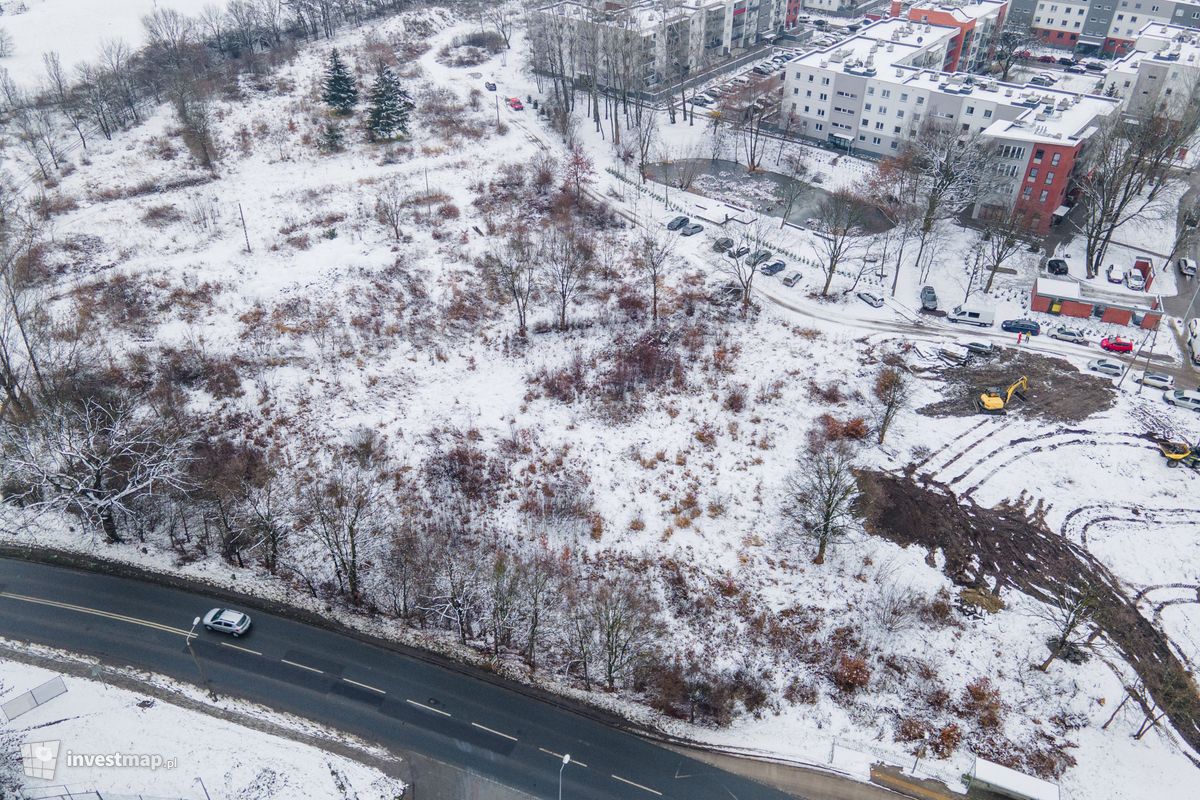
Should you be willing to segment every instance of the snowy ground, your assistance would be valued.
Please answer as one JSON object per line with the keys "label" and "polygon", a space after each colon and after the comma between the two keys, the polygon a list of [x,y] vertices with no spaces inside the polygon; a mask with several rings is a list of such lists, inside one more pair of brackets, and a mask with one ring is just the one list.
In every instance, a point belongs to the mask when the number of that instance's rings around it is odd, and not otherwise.
{"label": "snowy ground", "polygon": [[[58,754],[53,778],[27,778],[27,791],[64,786],[75,792],[96,791],[104,795],[140,795],[198,800],[207,794],[231,800],[337,798],[352,797],[391,800],[403,794],[403,783],[359,762],[256,728],[164,702],[161,691],[145,694],[67,674],[67,692],[8,723],[24,743],[57,742]],[[0,658],[0,701],[6,701],[57,676],[54,671]],[[247,704],[224,700],[218,705],[251,721],[261,720],[332,740],[336,735]],[[139,756],[136,766],[89,766],[84,756]],[[185,696],[196,691],[173,685],[163,679],[154,679],[158,688]],[[141,756],[158,757],[158,761],[141,760]]]}
{"label": "snowy ground", "polygon": [[[910,765],[912,745],[893,740],[897,718],[915,710],[930,685],[944,686],[951,708],[920,711],[948,724],[968,682],[988,675],[1000,690],[1005,710],[1000,734],[1022,745],[1071,742],[1076,764],[1061,781],[1069,798],[1135,797],[1150,780],[1165,798],[1186,797],[1195,770],[1165,733],[1132,741],[1133,714],[1100,731],[1122,693],[1117,676],[1102,660],[1032,672],[1048,630],[1021,595],[1005,597],[1009,608],[995,615],[884,632],[871,613],[888,586],[909,586],[924,603],[952,586],[926,553],[859,536],[839,546],[821,568],[779,535],[783,482],[821,414],[872,419],[871,378],[885,354],[922,366],[918,352],[966,338],[1011,342],[1009,334],[961,330],[914,312],[921,283],[933,284],[946,309],[968,292],[961,266],[972,233],[947,225],[938,262],[925,282],[908,268],[893,301],[875,310],[848,296],[824,302],[809,297],[821,284],[811,232],[770,225],[769,245],[805,275],[796,288],[762,276],[756,282],[761,312],[687,353],[689,387],[653,397],[637,412],[615,421],[587,403],[548,397],[537,376],[571,364],[600,365],[629,323],[609,304],[592,299],[571,309],[591,327],[535,334],[523,354],[509,350],[510,310],[481,310],[472,260],[491,244],[476,199],[506,163],[526,169],[538,154],[563,154],[562,142],[531,111],[513,112],[484,91],[471,108],[470,92],[495,79],[500,97],[540,95],[517,54],[473,68],[446,69],[435,62],[437,48],[475,23],[437,31],[405,79],[452,89],[465,107],[459,115],[483,133],[453,139],[423,128],[389,154],[356,141],[343,155],[319,156],[312,144],[322,118],[311,93],[327,43],[307,49],[269,85],[245,88],[251,103],[218,101],[223,159],[218,180],[190,188],[138,194],[138,185],[202,176],[170,133],[174,121],[164,109],[144,126],[97,145],[56,190],[80,205],[54,218],[62,285],[115,301],[90,310],[111,323],[111,348],[169,345],[244,364],[235,387],[196,387],[193,404],[246,423],[249,432],[300,449],[317,437],[336,438],[364,425],[387,434],[414,467],[428,451],[434,430],[474,430],[485,450],[527,436],[543,456],[591,478],[586,489],[603,525],[599,536],[580,527],[538,530],[556,545],[599,559],[629,557],[676,567],[711,605],[680,610],[673,648],[709,653],[715,663],[762,678],[770,701],[722,732],[675,724],[687,735],[821,763],[840,748]],[[1146,614],[1159,616],[1181,655],[1194,661],[1200,609],[1165,583],[1200,584],[1194,476],[1168,470],[1151,448],[1131,442],[1153,418],[1194,441],[1198,420],[1126,382],[1114,409],[1085,421],[1086,435],[1023,419],[929,418],[902,412],[884,446],[863,448],[864,464],[895,469],[923,460],[934,478],[985,503],[1044,500],[1049,524],[1108,563],[1132,593],[1146,589]],[[871,691],[848,701],[793,656],[764,644],[758,610],[775,620],[812,619],[822,648],[844,629],[867,641],[879,655]],[[645,187],[585,120],[577,134],[598,165],[594,191],[641,225],[657,226],[694,201],[673,190]],[[150,543],[145,554],[79,542],[77,533],[55,527],[29,536],[286,598],[288,589],[252,568],[236,570],[214,558],[182,566],[163,543]],[[417,211],[439,219],[408,224],[409,241],[397,242],[374,220],[373,197],[381,182],[398,177],[415,193],[445,193]],[[665,304],[685,320],[684,283],[717,280],[711,241],[726,231],[679,239]],[[1026,315],[1036,259],[1021,253],[988,300],[999,319]],[[853,185],[870,174],[870,164],[811,149],[810,158],[827,188]],[[663,124],[663,158],[707,148],[702,118],[692,126]],[[949,759],[924,759],[917,772],[955,781],[969,765],[970,753],[961,748]],[[1039,338],[1027,347],[1082,365],[1100,351]],[[496,521],[516,531],[532,526],[510,501],[495,510]],[[345,33],[334,42],[354,62],[365,58],[361,33]],[[942,385],[919,379],[912,407],[942,399]],[[791,680],[814,687],[811,703],[783,699]],[[398,289],[415,274],[425,283],[420,301]],[[532,321],[548,327],[552,310],[541,304]],[[246,252],[237,204],[245,211],[251,253]],[[865,288],[891,287],[887,276],[868,276]],[[397,34],[398,24],[373,25],[378,38]],[[1085,727],[1059,730],[1052,720],[1070,717]],[[767,148],[768,168],[781,156],[775,142]],[[735,389],[745,398],[742,411],[728,402]],[[1116,332],[1093,323],[1089,338]],[[1139,558],[1122,557],[1135,542]],[[115,187],[133,196],[111,199]]]}
{"label": "snowy ground", "polygon": [[122,40],[136,49],[145,41],[146,33],[141,19],[158,8],[172,8],[194,16],[203,9],[206,0],[20,0],[29,10],[14,14],[18,2],[4,2],[4,14],[0,16],[0,27],[10,34],[14,42],[14,54],[0,59],[0,67],[6,70],[17,84],[32,90],[44,80],[42,53],[56,50],[62,57],[63,66],[69,70],[82,61],[96,61],[104,42]]}

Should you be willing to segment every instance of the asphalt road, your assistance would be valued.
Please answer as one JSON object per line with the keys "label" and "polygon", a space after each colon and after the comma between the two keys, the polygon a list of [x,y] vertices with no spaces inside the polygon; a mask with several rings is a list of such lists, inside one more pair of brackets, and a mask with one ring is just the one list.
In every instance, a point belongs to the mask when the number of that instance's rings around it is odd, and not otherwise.
{"label": "asphalt road", "polygon": [[[240,639],[201,630],[191,642],[207,680],[218,693],[243,697],[357,735],[401,755],[413,751],[536,797],[556,798],[562,754],[570,753],[572,760],[563,773],[563,797],[644,800],[661,797],[695,800],[781,800],[789,795],[672,752],[633,734],[477,677],[323,629],[256,611],[252,629]],[[0,635],[99,657],[105,663],[133,666],[196,684],[201,677],[185,643],[192,619],[218,604],[204,596],[135,580],[0,558]]]}

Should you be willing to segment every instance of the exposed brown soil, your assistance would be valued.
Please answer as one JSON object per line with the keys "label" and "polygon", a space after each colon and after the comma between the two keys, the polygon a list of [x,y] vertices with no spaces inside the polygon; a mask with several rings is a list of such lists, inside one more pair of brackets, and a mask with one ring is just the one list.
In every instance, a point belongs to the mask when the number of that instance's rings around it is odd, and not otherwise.
{"label": "exposed brown soil", "polygon": [[1082,372],[1066,360],[1007,347],[990,358],[971,357],[965,364],[940,366],[930,371],[945,382],[944,399],[921,408],[918,413],[935,417],[959,417],[977,414],[974,403],[979,394],[990,389],[1003,390],[1024,375],[1030,380],[1025,402],[1014,397],[1008,413],[1020,416],[1065,422],[1077,422],[1111,407],[1115,403],[1116,392],[1109,378]]}
{"label": "exposed brown soil", "polygon": [[863,493],[860,505],[868,531],[905,546],[912,544],[944,553],[946,574],[958,585],[997,591],[1007,586],[1049,603],[1070,587],[1088,586],[1099,597],[1095,621],[1141,677],[1149,693],[1167,715],[1178,732],[1193,748],[1200,749],[1200,698],[1195,679],[1177,659],[1167,641],[1153,625],[1138,612],[1132,600],[1124,594],[1116,577],[1090,554],[1049,529],[1041,519],[1014,505],[986,509],[938,484],[920,484],[907,477],[865,470],[859,477]]}

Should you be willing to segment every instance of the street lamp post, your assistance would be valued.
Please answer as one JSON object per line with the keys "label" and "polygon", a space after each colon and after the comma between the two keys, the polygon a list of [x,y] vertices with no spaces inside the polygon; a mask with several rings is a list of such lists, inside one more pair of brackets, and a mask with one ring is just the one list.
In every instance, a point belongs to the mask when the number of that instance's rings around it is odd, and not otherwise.
{"label": "street lamp post", "polygon": [[218,700],[218,697],[203,669],[200,661],[192,646],[192,639],[195,634],[195,630],[201,621],[201,617],[195,617],[185,640],[186,646],[191,655],[203,682],[208,691],[210,698],[214,701]]}
{"label": "street lamp post", "polygon": [[570,754],[565,754],[562,759],[562,764],[560,768],[558,792],[558,800],[562,800],[562,780],[563,772],[571,760]]}

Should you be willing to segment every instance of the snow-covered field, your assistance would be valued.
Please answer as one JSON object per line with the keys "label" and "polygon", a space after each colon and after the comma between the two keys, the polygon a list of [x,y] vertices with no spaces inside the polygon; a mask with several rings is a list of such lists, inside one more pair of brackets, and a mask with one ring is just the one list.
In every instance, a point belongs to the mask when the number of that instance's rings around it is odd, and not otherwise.
{"label": "snow-covered field", "polygon": [[[205,0],[14,0],[4,3],[4,13],[0,15],[0,28],[8,32],[14,43],[13,55],[0,59],[0,68],[6,69],[16,84],[32,90],[45,79],[42,53],[57,51],[68,71],[80,62],[97,60],[104,43],[112,41],[122,41],[137,49],[147,38],[142,18],[157,9],[173,9],[195,16],[204,8]],[[18,11],[23,4],[28,10]]]}
{"label": "snow-covered field", "polygon": [[[221,710],[245,718],[247,724],[174,705],[159,692],[143,694],[70,674],[63,678],[68,691],[5,725],[25,743],[50,743],[57,752],[53,775],[27,778],[25,788],[32,793],[58,786],[76,793],[94,791],[104,796],[138,796],[198,799],[205,796],[245,800],[270,797],[285,800],[352,797],[393,800],[404,793],[404,783],[362,763],[256,727],[258,720],[280,726],[299,735],[335,740],[343,737],[244,703],[221,701]],[[59,673],[16,661],[0,658],[0,701],[7,701],[50,680]],[[196,690],[155,678],[157,689],[186,698],[196,696]]]}
{"label": "snow-covered field", "polygon": [[[721,280],[711,242],[737,224],[677,241],[661,301],[679,359],[679,383],[628,392],[637,402],[596,399],[618,356],[649,328],[640,280],[628,267],[631,240],[701,200],[641,182],[585,118],[574,134],[597,168],[591,191],[636,225],[592,234],[598,260],[612,262],[568,308],[574,328],[554,331],[555,310],[544,296],[532,306],[528,343],[515,342],[513,313],[475,266],[520,214],[492,209],[503,176],[537,174],[539,158],[567,156],[563,142],[533,110],[511,111],[502,98],[547,98],[523,69],[521,36],[509,54],[476,67],[448,68],[436,62],[439,47],[475,26],[432,14],[430,49],[403,66],[420,103],[454,105],[452,115],[417,114],[412,141],[369,146],[348,122],[346,152],[324,155],[315,146],[327,117],[316,98],[317,78],[332,43],[362,69],[377,42],[403,43],[407,17],[308,47],[269,80],[243,82],[241,98],[214,100],[221,157],[215,179],[192,162],[166,106],[139,127],[96,142],[51,191],[70,200],[55,217],[47,262],[63,314],[76,302],[104,326],[107,350],[136,353],[187,376],[187,401],[197,414],[295,462],[365,427],[389,442],[404,475],[422,475],[453,440],[505,465],[491,476],[504,490],[477,508],[489,537],[513,549],[539,542],[595,569],[626,563],[643,574],[672,622],[663,650],[762,689],[761,701],[740,700],[734,725],[719,730],[663,721],[681,734],[811,762],[826,762],[840,747],[909,766],[926,741],[900,732],[961,730],[964,743],[944,758],[925,755],[916,772],[956,783],[975,752],[1067,753],[1076,761],[1060,778],[1068,798],[1133,798],[1151,781],[1162,798],[1186,798],[1196,776],[1176,736],[1162,729],[1134,742],[1133,704],[1103,731],[1131,676],[1110,648],[1082,665],[1058,663],[1039,673],[1050,629],[1030,598],[1006,588],[1004,610],[974,618],[952,608],[957,589],[943,573],[944,557],[858,533],[836,544],[824,566],[784,531],[785,484],[824,415],[875,422],[872,381],[885,360],[913,370],[913,396],[880,447],[870,438],[857,450],[860,466],[920,472],[985,507],[1009,501],[1042,514],[1048,527],[1100,559],[1170,636],[1182,661],[1195,664],[1200,605],[1190,599],[1200,581],[1196,475],[1168,469],[1142,434],[1165,427],[1178,438],[1197,439],[1197,419],[1126,380],[1111,408],[1070,426],[1028,418],[927,417],[912,410],[946,398],[947,385],[932,375],[936,348],[971,339],[1013,343],[1009,333],[965,331],[916,313],[920,285],[934,285],[944,309],[981,290],[963,276],[972,233],[946,223],[929,277],[903,271],[895,298],[878,310],[842,294],[851,277],[837,276],[835,300],[815,300],[822,281],[812,232],[768,224],[765,242],[804,274],[796,288],[759,275],[753,313],[713,310],[703,288]],[[250,562],[242,569],[163,537],[136,548],[110,547],[52,518],[22,539],[78,548],[304,603],[323,603]],[[987,300],[999,319],[1026,315],[1037,258],[1020,252]],[[872,165],[813,150],[808,157],[827,189],[856,185],[871,173]],[[872,678],[861,692],[838,690],[829,680],[828,652],[868,653]],[[675,158],[707,148],[702,118],[693,125],[661,123],[661,156]],[[376,194],[396,181],[411,198],[400,241],[376,219]],[[1022,347],[1083,366],[1100,351],[1040,338]],[[999,717],[983,720],[965,699],[985,676],[996,691]],[[295,564],[322,563],[313,538],[296,535],[287,556]],[[919,613],[891,623],[877,612],[898,590]],[[560,672],[538,680],[582,694],[577,675]],[[391,588],[387,566],[366,570],[370,591]],[[868,274],[861,287],[887,293],[892,277]],[[398,623],[372,622],[391,635],[416,636]],[[631,704],[647,698],[632,688],[609,704]],[[1160,337],[1159,352],[1176,358],[1171,337]],[[768,169],[787,151],[771,143]],[[1089,339],[1117,332],[1092,323]],[[456,647],[449,631],[436,646]]]}

